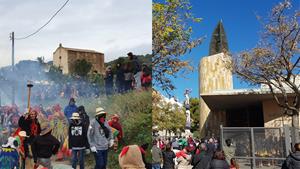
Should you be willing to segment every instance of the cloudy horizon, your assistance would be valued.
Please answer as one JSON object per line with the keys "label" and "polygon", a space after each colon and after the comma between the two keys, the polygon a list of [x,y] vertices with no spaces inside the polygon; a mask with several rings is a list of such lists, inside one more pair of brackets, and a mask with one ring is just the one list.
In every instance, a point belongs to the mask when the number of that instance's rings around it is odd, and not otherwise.
{"label": "cloudy horizon", "polygon": [[[64,47],[94,50],[105,54],[105,62],[116,59],[120,56],[125,56],[130,51],[136,54],[151,54],[152,50],[152,1],[148,0],[129,0],[125,1],[111,0],[89,0],[85,1],[77,0],[70,0],[69,2],[55,18],[43,29],[35,35],[23,40],[15,40],[15,64],[22,60],[34,60],[38,57],[44,56],[46,61],[51,61],[53,53],[61,42]],[[1,22],[0,27],[0,48],[1,58],[0,67],[11,65],[11,42],[9,38],[10,33],[14,30],[16,38],[25,36],[35,31],[48,21],[51,16],[65,3],[65,1],[55,0],[50,1],[34,0],[27,0],[26,2],[21,0],[14,0],[8,1],[0,0],[0,18]]]}

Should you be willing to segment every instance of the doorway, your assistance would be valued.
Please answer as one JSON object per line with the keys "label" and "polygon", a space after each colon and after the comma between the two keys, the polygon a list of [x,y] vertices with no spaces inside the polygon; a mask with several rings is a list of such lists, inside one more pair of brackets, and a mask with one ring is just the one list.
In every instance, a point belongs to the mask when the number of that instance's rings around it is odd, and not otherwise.
{"label": "doorway", "polygon": [[228,127],[264,127],[264,121],[262,104],[260,103],[255,103],[257,104],[253,104],[238,108],[235,108],[226,110],[226,123]]}

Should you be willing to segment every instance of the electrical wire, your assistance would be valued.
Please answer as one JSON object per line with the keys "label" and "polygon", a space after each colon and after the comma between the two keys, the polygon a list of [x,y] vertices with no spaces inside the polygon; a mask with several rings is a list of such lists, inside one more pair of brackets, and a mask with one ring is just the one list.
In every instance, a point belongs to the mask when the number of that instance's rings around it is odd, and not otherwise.
{"label": "electrical wire", "polygon": [[19,38],[15,38],[15,40],[21,40],[26,39],[36,34],[37,33],[42,29],[48,24],[49,24],[54,17],[64,8],[69,1],[70,0],[67,0],[59,9],[59,10],[55,12],[53,16],[41,27],[34,32],[26,36]]}

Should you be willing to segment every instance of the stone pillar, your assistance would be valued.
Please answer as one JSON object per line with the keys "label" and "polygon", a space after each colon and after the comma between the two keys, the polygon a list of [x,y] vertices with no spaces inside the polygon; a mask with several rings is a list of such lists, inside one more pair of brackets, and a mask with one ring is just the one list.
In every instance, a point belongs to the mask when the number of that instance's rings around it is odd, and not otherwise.
{"label": "stone pillar", "polygon": [[214,55],[203,57],[200,62],[199,67],[199,84],[200,106],[200,128],[201,136],[205,136],[209,130],[210,130],[208,126],[212,126],[208,124],[210,123],[214,123],[208,119],[213,119],[215,118],[210,118],[208,117],[213,116],[209,108],[201,97],[201,94],[207,94],[217,90],[228,90],[233,89],[233,85],[232,72],[228,69],[226,67],[226,59],[228,62],[229,57],[223,54],[225,53],[219,53]]}

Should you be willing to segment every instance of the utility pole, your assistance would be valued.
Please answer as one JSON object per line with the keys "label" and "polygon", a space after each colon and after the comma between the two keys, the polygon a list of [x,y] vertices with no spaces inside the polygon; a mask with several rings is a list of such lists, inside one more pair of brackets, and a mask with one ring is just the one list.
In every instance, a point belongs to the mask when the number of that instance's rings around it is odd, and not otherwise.
{"label": "utility pole", "polygon": [[[15,37],[14,36],[14,32],[12,32],[10,37],[12,42],[12,70],[13,74],[15,70],[14,66],[15,62],[14,53],[14,43]],[[15,104],[15,85],[13,82],[12,87],[12,104]]]}

